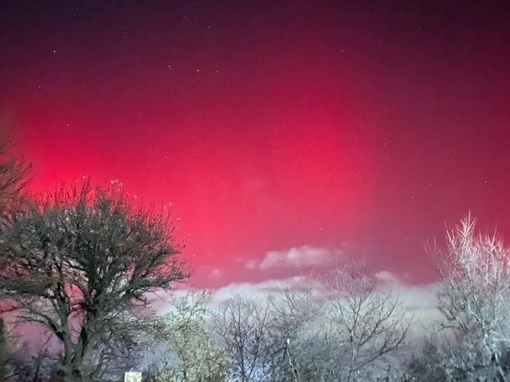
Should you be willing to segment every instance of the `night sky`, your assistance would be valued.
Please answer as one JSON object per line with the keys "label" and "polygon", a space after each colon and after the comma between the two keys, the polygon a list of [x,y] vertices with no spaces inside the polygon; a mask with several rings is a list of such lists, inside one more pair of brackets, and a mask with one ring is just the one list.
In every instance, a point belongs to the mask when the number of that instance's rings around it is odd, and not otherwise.
{"label": "night sky", "polygon": [[284,277],[331,265],[335,256],[341,260],[367,257],[376,269],[391,271],[410,284],[434,281],[435,269],[424,248],[427,239],[444,237],[445,228],[471,212],[485,231],[497,231],[510,241],[510,4],[505,1],[296,1],[1,1],[0,7],[0,113],[8,118],[16,138],[18,153],[34,164],[35,172],[30,187],[35,192],[53,190],[58,182],[71,183],[87,174],[98,185],[117,179],[148,205],[172,202],[179,240],[187,245],[183,252],[197,270],[193,282],[200,286],[222,286],[234,281],[256,281]]}

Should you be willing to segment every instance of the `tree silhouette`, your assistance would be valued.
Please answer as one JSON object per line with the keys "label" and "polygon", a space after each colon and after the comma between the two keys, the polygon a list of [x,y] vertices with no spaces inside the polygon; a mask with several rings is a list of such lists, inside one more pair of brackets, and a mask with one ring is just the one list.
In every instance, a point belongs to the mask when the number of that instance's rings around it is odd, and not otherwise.
{"label": "tree silhouette", "polygon": [[121,188],[114,184],[108,189],[100,188],[94,189],[86,181],[69,188],[63,188],[17,214],[12,224],[3,227],[0,239],[0,251],[6,261],[6,266],[0,269],[0,289],[5,297],[15,302],[19,318],[23,320],[40,323],[59,340],[62,350],[60,366],[62,377],[66,380],[86,380],[91,378],[98,362],[96,351],[112,328],[121,327],[125,330],[131,325],[135,326],[137,315],[150,303],[148,293],[171,288],[177,282],[184,280],[188,274],[183,263],[177,256],[180,249],[175,243],[172,226],[169,219],[168,210],[153,211],[133,206]]}

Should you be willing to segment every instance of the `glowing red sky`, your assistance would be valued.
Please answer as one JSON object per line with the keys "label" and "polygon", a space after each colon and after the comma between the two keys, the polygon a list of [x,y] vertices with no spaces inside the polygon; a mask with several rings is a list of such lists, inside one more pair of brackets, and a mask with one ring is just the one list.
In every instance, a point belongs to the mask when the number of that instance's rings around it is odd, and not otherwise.
{"label": "glowing red sky", "polygon": [[[510,236],[510,89],[510,13],[507,5],[485,1],[467,6],[464,1],[261,1],[167,1],[78,1],[30,2],[3,2],[0,6],[0,111],[9,116],[18,137],[19,151],[35,165],[36,173],[31,186],[34,190],[52,190],[56,182],[71,182],[87,173],[99,184],[115,178],[148,203],[172,202],[181,240],[190,234],[185,251],[197,268],[196,282],[202,285],[270,277],[245,268],[246,261],[263,259],[265,252],[307,246],[342,250],[348,257],[367,256],[380,268],[409,275],[409,281],[422,282],[433,278],[433,268],[423,249],[426,239],[443,236],[445,222],[451,225],[470,210],[488,231],[497,226],[503,236]],[[208,277],[215,269],[222,273],[218,280]]]}

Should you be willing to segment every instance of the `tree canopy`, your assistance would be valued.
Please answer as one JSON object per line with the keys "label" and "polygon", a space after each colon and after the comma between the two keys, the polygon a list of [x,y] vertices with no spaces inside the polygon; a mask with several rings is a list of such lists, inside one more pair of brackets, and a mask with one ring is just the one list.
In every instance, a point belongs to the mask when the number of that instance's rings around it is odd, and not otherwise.
{"label": "tree canopy", "polygon": [[0,271],[0,289],[4,297],[14,302],[21,319],[40,323],[60,341],[62,348],[61,373],[66,380],[90,378],[95,368],[95,352],[112,328],[129,326],[137,315],[148,303],[148,293],[171,288],[177,282],[183,281],[187,276],[185,265],[178,257],[180,247],[176,245],[168,210],[164,208],[156,211],[133,206],[121,188],[114,184],[109,188],[93,188],[86,182],[70,187],[65,187],[35,203],[16,215],[11,225],[3,226],[0,238],[0,249],[6,265]]}

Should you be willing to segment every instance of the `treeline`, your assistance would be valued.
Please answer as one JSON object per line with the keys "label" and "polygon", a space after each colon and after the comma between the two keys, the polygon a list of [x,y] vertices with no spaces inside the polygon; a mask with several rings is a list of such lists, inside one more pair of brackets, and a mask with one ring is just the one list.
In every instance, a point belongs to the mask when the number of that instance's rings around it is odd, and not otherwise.
{"label": "treeline", "polygon": [[[223,301],[209,301],[210,296],[205,293],[191,293],[177,301],[172,312],[162,318],[166,328],[161,354],[147,370],[147,377],[155,382],[162,381],[330,381],[384,380],[382,376],[395,377],[408,339],[410,322],[396,294],[379,291],[380,281],[376,274],[369,273],[364,266],[358,264],[338,271],[322,284],[321,290],[303,285],[301,290],[283,289],[276,291],[269,297],[251,297],[239,294],[231,296]],[[170,354],[174,362],[164,364]]]}
{"label": "treeline", "polygon": [[479,235],[475,231],[475,220],[469,216],[447,234],[447,249],[430,248],[430,255],[436,262],[441,278],[436,287],[437,306],[436,319],[419,322],[411,316],[399,299],[399,291],[391,290],[361,263],[333,271],[331,276],[309,288],[305,286],[300,290],[281,290],[266,298],[235,295],[223,301],[208,302],[205,294],[192,294],[180,300],[173,312],[164,319],[167,324],[163,343],[158,352],[162,357],[144,374],[154,382],[173,381],[269,381],[273,382],[338,381],[419,381],[424,382],[437,381],[502,382],[510,380],[510,253],[496,237]]}

